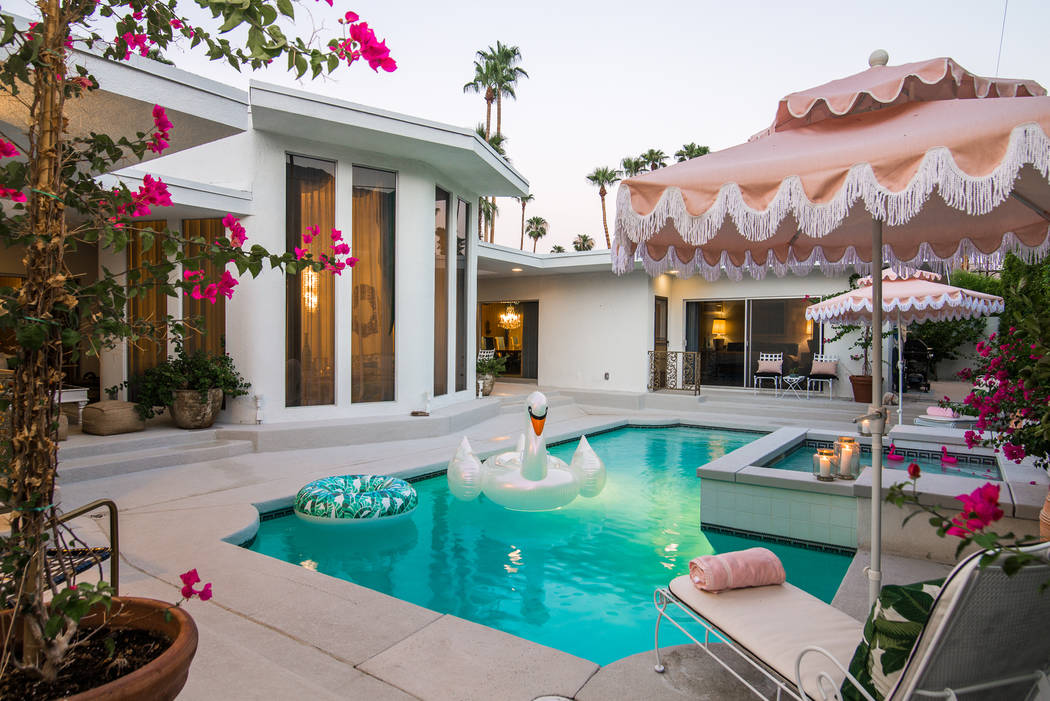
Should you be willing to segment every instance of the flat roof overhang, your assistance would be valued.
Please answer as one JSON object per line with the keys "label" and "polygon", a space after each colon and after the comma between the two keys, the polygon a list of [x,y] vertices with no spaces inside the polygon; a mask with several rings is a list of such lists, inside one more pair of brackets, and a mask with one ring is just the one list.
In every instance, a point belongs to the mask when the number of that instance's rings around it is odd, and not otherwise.
{"label": "flat roof overhang", "polygon": [[296,90],[253,81],[250,87],[253,127],[259,130],[375,152],[425,163],[478,194],[496,196],[521,196],[528,193],[528,182],[473,131],[384,110]]}
{"label": "flat roof overhang", "polygon": [[478,245],[478,279],[490,277],[533,276],[574,273],[605,272],[612,274],[610,250],[572,251],[564,253],[547,254],[533,253],[498,245],[481,242]]}
{"label": "flat roof overhang", "polygon": [[[245,131],[252,126],[247,92],[179,69],[169,65],[134,55],[127,61],[104,60],[98,51],[78,48],[71,51],[70,64],[84,66],[99,83],[99,89],[66,103],[65,112],[68,119],[68,133],[74,137],[95,132],[134,139],[137,131],[148,132],[153,128],[152,108],[159,104],[165,108],[174,127],[165,155],[211,142]],[[13,138],[21,137],[21,146],[26,146],[30,110],[19,98],[5,93],[0,96],[0,126]],[[17,26],[28,27],[28,20],[16,16]],[[116,167],[139,161],[133,157]],[[147,151],[145,161],[158,157]],[[31,86],[26,85],[24,95],[31,91]]]}

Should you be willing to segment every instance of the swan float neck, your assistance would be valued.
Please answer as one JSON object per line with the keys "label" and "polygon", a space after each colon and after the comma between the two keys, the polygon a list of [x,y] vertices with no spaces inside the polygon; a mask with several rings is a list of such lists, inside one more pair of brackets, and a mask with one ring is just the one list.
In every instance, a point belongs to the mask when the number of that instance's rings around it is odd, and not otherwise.
{"label": "swan float neck", "polygon": [[527,411],[529,418],[525,449],[521,463],[521,476],[529,481],[538,482],[544,480],[548,475],[547,464],[548,460],[546,438],[542,435],[548,409],[545,396],[539,392],[534,392],[528,397]]}

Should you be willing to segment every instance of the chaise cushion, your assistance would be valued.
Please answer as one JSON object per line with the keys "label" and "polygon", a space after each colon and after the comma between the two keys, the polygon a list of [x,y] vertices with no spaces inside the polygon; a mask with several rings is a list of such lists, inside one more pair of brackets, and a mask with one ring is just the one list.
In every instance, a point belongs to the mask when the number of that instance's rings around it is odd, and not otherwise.
{"label": "chaise cushion", "polygon": [[105,400],[85,406],[82,417],[82,429],[83,433],[95,435],[112,435],[139,431],[144,430],[145,424],[136,409],[136,405],[130,402],[114,400]]}
{"label": "chaise cushion", "polygon": [[[696,589],[687,574],[671,581],[669,589],[680,601],[787,680],[793,680],[796,660],[804,648],[815,645],[827,649],[844,667],[862,637],[862,623],[789,583],[714,593],[703,592]],[[803,660],[802,669],[805,691],[815,698],[820,698],[815,682],[817,671],[829,671],[836,685],[841,683],[842,675],[830,669],[830,665],[821,657],[810,654]]]}
{"label": "chaise cushion", "polygon": [[[884,586],[864,625],[863,639],[857,647],[848,670],[875,699],[883,699],[899,680],[912,649],[928,620],[935,601],[944,583],[944,578],[912,584]],[[846,681],[840,690],[845,701],[862,701],[863,697],[853,685]]]}

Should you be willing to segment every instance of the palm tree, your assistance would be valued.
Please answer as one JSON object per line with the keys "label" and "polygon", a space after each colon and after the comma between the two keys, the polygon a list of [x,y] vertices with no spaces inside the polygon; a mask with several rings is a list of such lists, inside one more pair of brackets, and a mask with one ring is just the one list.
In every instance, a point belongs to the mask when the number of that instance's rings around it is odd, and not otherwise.
{"label": "palm tree", "polygon": [[[500,156],[509,161],[510,159],[506,157],[505,145],[508,140],[505,136],[498,134],[493,134],[486,138],[485,133],[485,125],[479,123],[475,130],[479,137],[485,140]],[[486,205],[480,205],[478,211],[478,223],[479,239],[489,242],[494,242],[494,217],[484,220],[483,215]],[[487,204],[497,212],[499,211],[495,204],[494,196]],[[483,232],[483,222],[488,222],[484,227],[484,235]]]}
{"label": "palm tree", "polygon": [[[490,199],[484,198],[479,199],[479,212],[483,219],[486,233],[498,213],[498,207],[495,202],[495,198]],[[483,234],[479,229],[479,238],[487,242],[495,243],[487,237],[487,233]]]}
{"label": "palm tree", "polygon": [[533,239],[533,252],[535,253],[536,249],[536,245],[539,239],[547,235],[549,226],[547,222],[543,217],[535,216],[528,219],[526,225],[526,235]]}
{"label": "palm tree", "polygon": [[495,48],[490,46],[487,51],[477,51],[478,58],[492,65],[491,86],[495,94],[497,111],[496,126],[496,133],[501,135],[501,117],[502,97],[506,96],[516,100],[515,85],[521,77],[528,78],[528,73],[517,64],[521,61],[521,53],[518,47],[505,45],[498,41]]}
{"label": "palm tree", "polygon": [[592,173],[586,176],[587,180],[599,187],[599,196],[601,201],[603,226],[606,240],[607,248],[611,248],[611,243],[608,230],[605,198],[608,193],[607,186],[611,186],[620,180],[621,172],[613,168],[598,167]]}
{"label": "palm tree", "polygon": [[529,194],[518,198],[517,198],[521,205],[522,210],[521,225],[521,233],[520,250],[524,250],[525,224],[525,212],[527,203],[534,200],[534,195]]}
{"label": "palm tree", "polygon": [[654,149],[651,149],[640,155],[640,159],[646,163],[651,171],[665,166],[667,157],[663,151]]}
{"label": "palm tree", "polygon": [[574,238],[572,245],[575,251],[588,251],[593,249],[595,244],[594,240],[589,236],[585,234],[581,234]]}
{"label": "palm tree", "polygon": [[681,162],[709,154],[711,149],[707,146],[699,146],[693,142],[686,144],[674,154],[677,162]]}
{"label": "palm tree", "polygon": [[624,175],[628,177],[632,177],[647,171],[646,163],[640,158],[626,157],[622,159],[620,164]]}
{"label": "palm tree", "polygon": [[[496,72],[493,64],[483,59],[474,61],[474,77],[472,81],[465,84],[463,89],[465,93],[471,93],[483,94],[486,104],[486,118],[483,137],[487,139],[491,132],[491,115],[492,105],[496,98],[494,83]],[[478,52],[480,58],[481,52]]]}
{"label": "palm tree", "polygon": [[551,250],[551,253],[564,253],[567,251],[566,250],[563,246],[559,245],[554,245]]}

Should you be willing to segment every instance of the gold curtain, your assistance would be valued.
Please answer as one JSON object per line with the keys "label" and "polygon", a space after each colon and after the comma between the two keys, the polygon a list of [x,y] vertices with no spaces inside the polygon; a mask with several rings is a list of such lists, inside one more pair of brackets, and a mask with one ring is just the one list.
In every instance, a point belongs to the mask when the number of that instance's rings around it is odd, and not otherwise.
{"label": "gold curtain", "polygon": [[354,167],[354,176],[352,224],[353,228],[353,255],[360,260],[353,270],[352,321],[352,402],[391,401],[395,400],[394,315],[394,227],[395,199],[393,174]]}
{"label": "gold curtain", "polygon": [[440,396],[448,392],[448,281],[447,276],[448,230],[447,223],[450,194],[436,187],[435,200],[435,237],[434,296],[434,377],[433,396]]}
{"label": "gold curtain", "polygon": [[159,233],[151,247],[144,251],[140,232],[148,229],[155,232],[163,232],[168,224],[163,220],[136,222],[127,249],[128,271],[140,270],[139,284],[150,285],[144,294],[140,293],[129,300],[129,322],[145,322],[154,327],[152,338],[142,338],[128,345],[128,377],[134,377],[164,361],[167,356],[166,324],[168,296],[154,286],[159,283],[141,270],[143,266],[161,264],[164,259],[161,238]]}
{"label": "gold curtain", "polygon": [[[214,305],[206,300],[196,300],[186,294],[183,298],[183,317],[186,321],[185,346],[188,351],[203,350],[211,355],[222,355],[225,351],[225,333],[226,323],[225,296],[219,294]],[[224,235],[224,231],[220,218],[182,220],[182,232],[185,239],[202,238],[209,243]],[[200,269],[204,269],[205,283],[216,282],[222,276],[223,270],[206,259]],[[206,250],[204,245],[188,244],[188,254],[192,256],[201,255]]]}
{"label": "gold curtain", "polygon": [[[286,406],[323,405],[334,403],[335,373],[334,310],[335,277],[332,273],[304,270],[289,278],[287,289],[287,343]],[[291,156],[288,187],[288,250],[297,246],[308,250],[316,261],[323,254],[332,255],[331,231],[334,226],[335,198],[334,164]],[[303,243],[302,236],[308,227],[316,227],[318,234],[309,244]]]}

